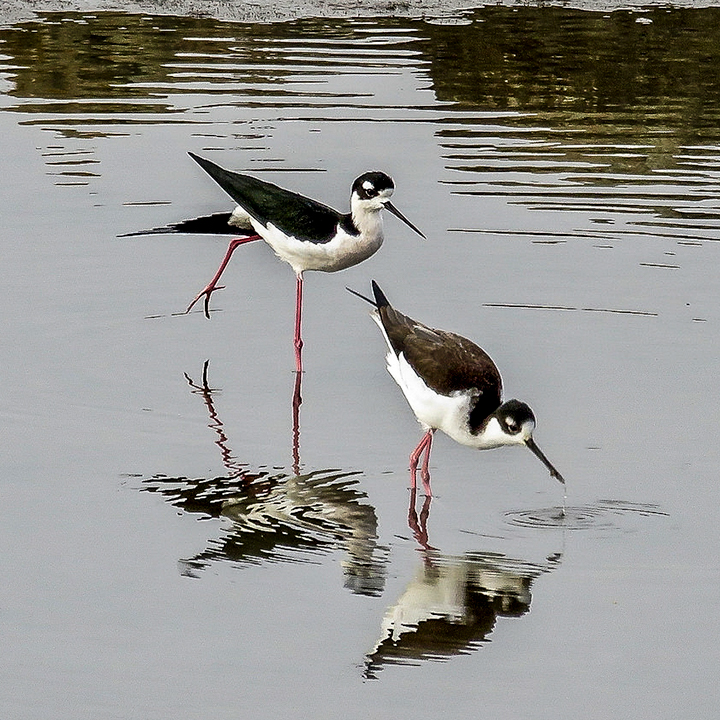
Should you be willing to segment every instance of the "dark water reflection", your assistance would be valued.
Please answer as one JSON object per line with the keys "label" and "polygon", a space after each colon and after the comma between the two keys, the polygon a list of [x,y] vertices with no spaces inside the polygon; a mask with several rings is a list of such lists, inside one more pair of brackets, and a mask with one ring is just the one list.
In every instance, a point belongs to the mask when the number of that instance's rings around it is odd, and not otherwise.
{"label": "dark water reflection", "polygon": [[[401,20],[311,20],[260,26],[220,23],[208,19],[50,13],[41,20],[0,32],[10,96],[16,98],[15,110],[68,138],[124,134],[123,126],[158,123],[208,124],[208,113],[232,112],[207,135],[210,149],[240,150],[251,168],[272,129],[262,122],[264,111],[281,109],[287,119],[343,122],[371,116],[377,122],[433,123],[448,174],[443,180],[458,195],[497,197],[535,210],[572,210],[593,215],[574,235],[609,242],[647,227],[651,212],[653,229],[686,241],[713,240],[720,221],[720,9],[664,9],[603,14],[558,8],[485,8],[467,14],[468,25],[443,25]],[[361,77],[394,72],[416,71],[426,77],[434,101],[418,106],[419,93],[381,95],[368,89]],[[97,172],[92,155],[65,157],[58,152],[47,155],[48,173],[88,183]],[[486,220],[479,226],[464,220],[456,230],[521,236],[525,230]],[[564,240],[568,233],[538,228],[531,238],[537,242]],[[286,162],[275,160],[272,169],[280,169]],[[632,228],[619,221],[624,214]]]}
{"label": "dark water reflection", "polygon": [[[457,126],[439,130],[447,167],[461,175],[449,181],[458,194],[496,195],[537,210],[569,210],[595,213],[594,222],[617,223],[617,214],[653,212],[672,228],[678,220],[691,219],[699,227],[716,229],[720,211],[717,201],[720,158],[717,145],[720,122],[720,13],[715,9],[708,11],[659,10],[642,13],[616,12],[606,15],[557,9],[520,11],[491,10],[472,31],[445,27],[426,52],[432,55],[431,71],[436,96],[469,113]],[[504,111],[493,119],[473,116],[472,110]],[[619,229],[596,228],[593,237],[617,236]],[[536,240],[554,236],[537,234]]]}
{"label": "dark water reflection", "polygon": [[[353,67],[366,71],[404,65],[425,65],[437,99],[452,105],[454,110],[487,109],[531,113],[545,121],[571,121],[569,127],[593,126],[598,136],[613,134],[618,126],[665,133],[682,130],[682,142],[717,137],[720,89],[720,11],[716,9],[662,9],[604,14],[557,8],[497,8],[483,8],[467,14],[469,25],[439,25],[387,18],[372,21],[310,20],[259,26],[215,22],[209,19],[161,17],[107,13],[90,16],[68,13],[46,13],[41,20],[2,31],[3,51],[13,61],[7,64],[15,87],[9,94],[20,99],[99,100],[158,99],[164,89],[169,94],[213,91],[243,95],[268,85],[268,102],[284,97],[283,87],[316,67],[318,91],[327,82],[321,76],[353,61]],[[129,106],[59,105],[66,112],[86,112],[90,108],[112,112]],[[142,109],[165,113],[165,105],[142,105]],[[22,103],[24,111],[43,110],[43,106]],[[347,93],[346,104],[363,94]]]}

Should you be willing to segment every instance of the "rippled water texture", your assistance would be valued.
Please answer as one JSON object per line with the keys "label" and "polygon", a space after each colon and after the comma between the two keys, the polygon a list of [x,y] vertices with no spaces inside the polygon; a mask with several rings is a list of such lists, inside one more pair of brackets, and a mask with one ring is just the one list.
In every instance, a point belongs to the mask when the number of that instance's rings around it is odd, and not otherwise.
{"label": "rippled water texture", "polygon": [[649,517],[667,515],[656,506],[648,504],[630,503],[615,501],[600,501],[591,505],[586,506],[559,508],[539,508],[531,510],[515,511],[507,512],[506,517],[509,523],[525,527],[550,528],[561,528],[574,530],[587,529],[618,529],[620,525],[620,518],[631,516]]}
{"label": "rippled water texture", "polygon": [[[715,718],[717,711],[720,465],[718,402],[720,221],[720,9],[595,13],[557,8],[490,8],[441,19],[313,20],[257,25],[144,15],[51,13],[0,31],[0,127],[3,136],[0,426],[5,450],[1,460],[0,717],[7,718],[414,718],[481,716],[496,718]],[[182,312],[220,264],[228,237],[125,234],[231,209],[233,203],[186,154],[190,151],[306,194],[345,212],[353,179],[370,168],[393,175],[396,206],[428,236],[421,240],[389,214],[385,217],[386,243],[369,261],[338,274],[306,274],[303,376],[293,375],[293,274],[260,242],[238,249],[210,303],[212,314]],[[483,345],[503,373],[506,395],[527,401],[538,418],[535,440],[568,482],[564,489],[526,449],[473,452],[437,435],[430,465],[434,499],[409,493],[408,458],[421,432],[384,366],[382,341],[363,304],[344,287],[367,293],[374,278],[398,309],[427,324],[461,333]]]}

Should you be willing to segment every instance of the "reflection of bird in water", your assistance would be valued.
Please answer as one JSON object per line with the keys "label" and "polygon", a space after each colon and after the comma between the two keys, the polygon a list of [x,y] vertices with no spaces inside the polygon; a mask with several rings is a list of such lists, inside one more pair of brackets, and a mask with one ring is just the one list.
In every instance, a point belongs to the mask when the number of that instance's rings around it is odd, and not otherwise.
{"label": "reflection of bird in water", "polygon": [[430,328],[402,314],[393,308],[377,284],[373,280],[374,301],[350,289],[350,291],[375,306],[372,316],[380,328],[388,346],[386,359],[388,370],[402,390],[425,433],[410,457],[412,488],[416,487],[416,475],[418,463],[423,454],[422,477],[425,493],[431,495],[428,465],[434,431],[439,429],[461,444],[480,449],[489,449],[509,445],[523,445],[529,448],[549,470],[551,475],[564,484],[564,479],[537,446],[532,436],[536,423],[532,410],[524,403],[517,400],[502,401],[502,383],[500,373],[491,358],[476,344],[457,334]]}
{"label": "reflection of bird in water", "polygon": [[377,543],[377,518],[374,508],[364,501],[366,495],[357,489],[354,474],[328,470],[297,476],[261,469],[233,479],[225,477],[196,479],[156,475],[143,481],[143,490],[162,494],[171,504],[188,512],[200,513],[205,517],[224,518],[230,522],[223,525],[221,537],[209,541],[206,550],[180,562],[183,574],[194,577],[213,562],[229,561],[243,565],[284,562],[311,562],[314,555],[342,548],[347,555],[343,565],[346,587],[358,594],[375,595],[381,593],[384,583],[386,549]]}
{"label": "reflection of bird in water", "polygon": [[224,259],[214,277],[189,305],[187,312],[204,296],[205,315],[209,318],[209,302],[211,294],[218,289],[218,282],[235,249],[245,243],[262,239],[270,245],[278,257],[291,265],[297,276],[295,334],[294,341],[297,372],[302,370],[301,350],[302,346],[301,328],[303,273],[309,271],[336,272],[360,263],[375,253],[383,243],[383,224],[380,212],[385,207],[421,236],[420,231],[405,218],[389,200],[395,188],[392,179],[382,172],[367,172],[356,179],[351,189],[351,213],[342,214],[314,200],[247,175],[228,171],[209,161],[190,152],[191,157],[223,188],[239,206],[231,213],[186,221],[147,232],[196,232],[225,233],[229,227],[245,235],[231,241]]}
{"label": "reflection of bird in water", "polygon": [[[206,360],[203,367],[202,385],[195,383],[186,372],[185,377],[193,393],[202,396],[210,418],[209,427],[214,430],[218,437],[216,444],[220,448],[223,463],[232,475],[237,464],[228,446],[223,424],[216,412],[212,395],[218,390],[210,387],[208,381],[208,373],[209,361]],[[301,391],[302,375],[297,372],[294,382],[292,405],[292,445],[293,471],[297,476],[300,472],[300,409],[302,402]],[[238,474],[242,474],[243,470],[238,470]],[[240,463],[239,468],[246,467]]]}
{"label": "reflection of bird in water", "polygon": [[415,494],[411,493],[409,524],[422,548],[423,562],[397,602],[386,611],[381,626],[380,638],[371,652],[366,656],[365,676],[373,679],[386,664],[416,664],[424,660],[441,660],[476,650],[493,630],[498,617],[520,617],[529,610],[531,602],[531,585],[535,578],[557,566],[561,556],[551,556],[543,565],[514,559],[500,553],[474,552],[459,556],[444,555],[429,547],[427,527],[431,498],[426,496],[419,519],[415,512]]}
{"label": "reflection of bird in water", "polygon": [[[242,534],[261,535],[285,534],[289,530],[294,534],[297,543],[312,551],[342,545],[348,557],[343,563],[346,587],[359,594],[376,595],[381,593],[384,585],[384,561],[377,557],[385,552],[377,543],[377,519],[374,507],[362,501],[365,495],[353,487],[358,480],[348,478],[350,474],[329,471],[290,477],[276,487],[259,501],[243,494],[225,503],[222,514],[233,521],[234,543]],[[288,545],[286,540],[280,544]]]}
{"label": "reflection of bird in water", "polygon": [[303,474],[289,474],[277,469],[251,467],[238,461],[229,446],[222,422],[215,409],[212,390],[208,384],[206,363],[203,374],[203,384],[199,385],[186,376],[193,392],[202,396],[209,413],[209,426],[215,433],[228,474],[224,477],[195,479],[157,475],[143,481],[143,490],[161,494],[172,504],[188,512],[201,514],[206,517],[227,519],[220,538],[210,541],[204,551],[180,563],[185,575],[196,577],[203,568],[216,561],[227,560],[245,565],[269,562],[308,562],[314,554],[342,549],[348,554],[343,566],[346,586],[355,593],[373,595],[381,593],[384,583],[386,550],[377,543],[377,518],[374,507],[366,502],[366,495],[357,488],[356,473],[326,470]]}

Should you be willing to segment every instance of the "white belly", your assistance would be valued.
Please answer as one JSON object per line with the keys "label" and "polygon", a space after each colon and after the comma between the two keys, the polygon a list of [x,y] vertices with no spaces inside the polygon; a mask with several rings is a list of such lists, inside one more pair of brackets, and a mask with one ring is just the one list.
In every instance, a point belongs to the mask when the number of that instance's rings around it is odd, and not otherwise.
{"label": "white belly", "polygon": [[398,357],[391,350],[386,357],[388,370],[402,390],[416,417],[424,428],[439,429],[460,444],[477,446],[476,439],[470,432],[468,421],[471,397],[462,393],[447,395],[438,394],[427,386],[411,367],[402,353]]}

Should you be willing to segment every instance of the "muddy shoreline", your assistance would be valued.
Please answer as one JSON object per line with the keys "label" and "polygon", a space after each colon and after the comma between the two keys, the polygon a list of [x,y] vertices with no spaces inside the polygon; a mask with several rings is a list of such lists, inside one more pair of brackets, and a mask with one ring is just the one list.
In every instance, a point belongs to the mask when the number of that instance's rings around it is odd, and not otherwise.
{"label": "muddy shoreline", "polygon": [[213,18],[224,21],[247,22],[280,22],[299,18],[318,17],[331,18],[389,16],[440,19],[455,16],[458,12],[488,5],[523,6],[559,6],[597,11],[609,11],[619,9],[659,7],[708,7],[720,4],[709,0],[676,0],[672,2],[637,0],[574,0],[563,2],[544,1],[536,2],[505,0],[489,3],[476,0],[334,0],[254,0],[250,2],[224,2],[216,0],[152,0],[148,2],[136,2],[132,0],[53,0],[49,2],[41,0],[0,0],[0,25],[6,26],[33,19],[40,13],[53,12],[78,12],[87,13],[108,11]]}

